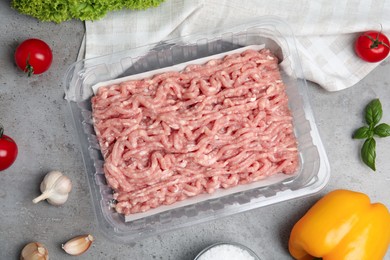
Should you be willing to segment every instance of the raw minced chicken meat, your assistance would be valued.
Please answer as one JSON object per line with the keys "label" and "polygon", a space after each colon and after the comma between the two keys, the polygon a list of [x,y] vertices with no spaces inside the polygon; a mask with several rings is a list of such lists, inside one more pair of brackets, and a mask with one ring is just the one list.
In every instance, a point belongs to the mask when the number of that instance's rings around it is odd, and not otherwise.
{"label": "raw minced chicken meat", "polygon": [[214,59],[202,65],[189,65],[182,71],[167,72],[148,78],[128,81],[99,88],[96,95],[92,98],[93,120],[96,133],[104,159],[104,171],[108,184],[114,191],[117,212],[127,215],[145,211],[204,193],[211,193],[220,188],[227,188],[242,184],[254,182],[277,173],[293,174],[298,168],[298,154],[296,138],[293,131],[292,116],[288,106],[288,99],[278,66],[278,60],[267,48],[259,51],[247,50],[241,53],[228,55],[221,59]]}

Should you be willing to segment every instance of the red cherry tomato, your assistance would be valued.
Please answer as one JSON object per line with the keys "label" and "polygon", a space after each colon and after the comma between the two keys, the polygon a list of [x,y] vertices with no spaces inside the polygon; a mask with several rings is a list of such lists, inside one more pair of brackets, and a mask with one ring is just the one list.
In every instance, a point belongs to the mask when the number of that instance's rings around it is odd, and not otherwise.
{"label": "red cherry tomato", "polygon": [[48,44],[41,40],[37,39],[29,39],[22,42],[16,49],[14,57],[15,59],[16,65],[30,76],[33,74],[40,74],[48,70],[51,65],[52,61],[52,52]]}
{"label": "red cherry tomato", "polygon": [[355,51],[358,56],[365,61],[370,62],[378,62],[386,58],[389,53],[390,49],[390,45],[389,40],[385,35],[380,32],[376,31],[369,31],[360,35],[355,42]]}
{"label": "red cherry tomato", "polygon": [[12,165],[16,159],[18,153],[18,149],[16,144],[14,140],[8,136],[4,135],[3,133],[3,129],[0,125],[0,171],[2,171],[6,169]]}

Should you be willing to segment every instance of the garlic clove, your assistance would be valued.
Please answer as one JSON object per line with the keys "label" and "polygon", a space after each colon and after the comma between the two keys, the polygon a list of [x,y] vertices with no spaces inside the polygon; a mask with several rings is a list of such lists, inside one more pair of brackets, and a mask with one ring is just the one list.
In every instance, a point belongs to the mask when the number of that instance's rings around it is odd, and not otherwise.
{"label": "garlic clove", "polygon": [[64,244],[63,243],[62,247],[65,251],[67,253],[71,255],[77,256],[82,254],[88,250],[94,240],[93,236],[89,234],[85,235],[83,235],[75,237]]}
{"label": "garlic clove", "polygon": [[69,197],[68,194],[53,194],[48,198],[46,199],[48,203],[55,206],[59,206],[63,204],[67,201],[68,197]]}
{"label": "garlic clove", "polygon": [[35,203],[35,204],[50,197],[50,195],[51,197],[53,192],[52,190],[48,190],[44,192],[39,196],[34,199],[33,198],[33,203]]}
{"label": "garlic clove", "polygon": [[70,192],[72,188],[72,183],[69,177],[65,176],[61,172],[57,171],[51,171],[46,175],[41,183],[40,188],[42,194],[33,200],[33,203],[37,203],[43,200],[47,200],[50,204],[58,206],[64,204],[67,200]]}
{"label": "garlic clove", "polygon": [[56,185],[56,189],[58,193],[63,194],[67,194],[71,191],[72,187],[72,183],[69,177],[63,175],[57,180]]}
{"label": "garlic clove", "polygon": [[32,242],[30,243],[29,243],[22,249],[20,257],[20,260],[48,260],[49,258],[48,251],[43,244],[42,244],[38,242]]}

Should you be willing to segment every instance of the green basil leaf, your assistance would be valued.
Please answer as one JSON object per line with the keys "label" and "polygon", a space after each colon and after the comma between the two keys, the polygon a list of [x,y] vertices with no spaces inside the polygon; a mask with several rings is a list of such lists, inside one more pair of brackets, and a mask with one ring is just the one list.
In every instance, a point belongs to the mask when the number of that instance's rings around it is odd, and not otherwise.
{"label": "green basil leaf", "polygon": [[381,120],[383,111],[382,110],[382,106],[380,101],[378,100],[380,99],[374,99],[366,106],[365,117],[367,124],[376,126],[375,125]]}
{"label": "green basil leaf", "polygon": [[374,138],[368,138],[364,143],[361,150],[361,157],[364,163],[368,166],[373,170],[375,171],[376,170],[375,166],[376,152],[376,142]]}
{"label": "green basil leaf", "polygon": [[373,132],[369,127],[365,126],[363,126],[356,130],[354,134],[353,133],[353,138],[356,139],[362,139],[369,138],[373,136]]}
{"label": "green basil leaf", "polygon": [[380,137],[386,137],[390,136],[390,127],[389,125],[385,123],[382,123],[380,124],[374,128],[374,134],[378,135]]}

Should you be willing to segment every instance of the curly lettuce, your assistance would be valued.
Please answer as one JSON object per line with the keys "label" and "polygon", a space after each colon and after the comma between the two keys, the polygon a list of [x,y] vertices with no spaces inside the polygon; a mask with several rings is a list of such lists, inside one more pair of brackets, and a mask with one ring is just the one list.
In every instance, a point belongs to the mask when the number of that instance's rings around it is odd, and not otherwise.
{"label": "curly lettuce", "polygon": [[88,20],[97,20],[105,16],[108,12],[122,9],[139,10],[143,10],[152,7],[156,7],[161,4],[164,0],[12,0],[11,3],[12,8],[16,9],[20,13],[34,17],[41,21],[59,23],[73,19],[78,19],[83,21]]}

